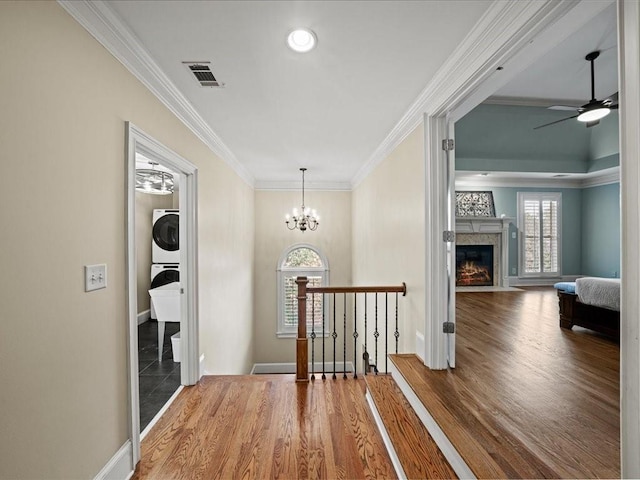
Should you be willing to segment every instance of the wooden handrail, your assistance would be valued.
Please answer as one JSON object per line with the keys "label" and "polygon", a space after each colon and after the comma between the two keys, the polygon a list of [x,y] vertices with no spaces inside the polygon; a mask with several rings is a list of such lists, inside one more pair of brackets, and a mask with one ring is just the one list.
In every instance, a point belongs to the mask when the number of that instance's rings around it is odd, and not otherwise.
{"label": "wooden handrail", "polygon": [[308,346],[306,314],[307,304],[307,294],[317,293],[322,294],[327,293],[331,294],[340,293],[401,293],[405,297],[407,290],[404,282],[399,286],[366,286],[310,287],[307,286],[308,280],[306,276],[296,277],[296,283],[298,287],[298,329],[296,343],[296,381],[305,382],[309,381],[308,368]]}
{"label": "wooden handrail", "polygon": [[390,293],[394,292],[401,293],[406,297],[406,284],[403,282],[401,286],[362,286],[358,287],[354,286],[320,287],[306,287],[306,293]]}

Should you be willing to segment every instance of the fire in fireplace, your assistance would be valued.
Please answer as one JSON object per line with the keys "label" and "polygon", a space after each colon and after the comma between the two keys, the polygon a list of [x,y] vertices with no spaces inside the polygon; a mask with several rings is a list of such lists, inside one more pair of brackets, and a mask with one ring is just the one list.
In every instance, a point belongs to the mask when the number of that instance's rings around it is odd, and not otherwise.
{"label": "fire in fireplace", "polygon": [[456,286],[493,286],[493,245],[456,245]]}

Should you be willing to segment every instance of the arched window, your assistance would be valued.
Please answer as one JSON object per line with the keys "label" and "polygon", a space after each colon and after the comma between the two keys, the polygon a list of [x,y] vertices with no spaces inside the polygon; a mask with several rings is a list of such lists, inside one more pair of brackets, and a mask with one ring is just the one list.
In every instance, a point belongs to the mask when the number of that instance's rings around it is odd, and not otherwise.
{"label": "arched window", "polygon": [[[297,276],[306,276],[309,281],[308,286],[327,286],[329,281],[329,267],[327,259],[316,247],[306,244],[297,244],[285,250],[280,259],[277,272],[278,280],[278,314],[277,337],[295,337],[297,333],[298,318],[297,311],[297,285],[295,281]],[[308,330],[311,330],[311,324],[313,320],[315,311],[315,330],[320,333],[322,326],[322,320],[323,304],[322,295],[316,295],[313,303],[310,297],[307,303],[307,312]]]}

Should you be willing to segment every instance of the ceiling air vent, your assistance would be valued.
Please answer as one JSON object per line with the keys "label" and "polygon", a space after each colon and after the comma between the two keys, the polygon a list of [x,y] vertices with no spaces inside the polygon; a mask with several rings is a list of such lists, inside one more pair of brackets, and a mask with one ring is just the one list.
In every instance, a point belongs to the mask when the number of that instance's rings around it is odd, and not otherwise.
{"label": "ceiling air vent", "polygon": [[194,76],[198,82],[202,87],[224,87],[224,83],[217,80],[210,68],[210,62],[204,61],[206,62],[182,62],[189,70]]}

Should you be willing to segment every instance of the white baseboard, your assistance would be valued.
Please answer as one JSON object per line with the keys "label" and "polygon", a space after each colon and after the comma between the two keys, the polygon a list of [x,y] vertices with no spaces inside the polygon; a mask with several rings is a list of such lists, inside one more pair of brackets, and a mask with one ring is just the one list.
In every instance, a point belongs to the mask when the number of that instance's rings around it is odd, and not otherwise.
{"label": "white baseboard", "polygon": [[475,479],[476,477],[434,419],[398,370],[393,362],[390,362],[390,371],[393,378],[396,382],[414,410],[453,469],[459,478],[463,479]]}
{"label": "white baseboard", "polygon": [[424,364],[425,349],[425,341],[424,336],[421,332],[417,331],[416,332],[416,343],[415,347],[416,355],[422,362]]}
{"label": "white baseboard", "polygon": [[367,388],[366,395],[366,399],[374,418],[376,424],[381,435],[397,475],[398,479],[405,479],[407,478],[393,445],[392,441],[387,431],[373,399]]}
{"label": "white baseboard", "polygon": [[128,480],[134,475],[133,455],[133,450],[131,441],[127,440],[123,446],[116,453],[94,478],[96,480]]}
{"label": "white baseboard", "polygon": [[205,356],[203,353],[200,357],[199,362],[199,378],[200,378],[205,375],[206,375],[205,364]]}
{"label": "white baseboard", "polygon": [[145,310],[145,311],[138,313],[137,318],[138,325],[140,325],[144,323],[150,319],[150,310]]}
{"label": "white baseboard", "polygon": [[[253,365],[250,374],[285,374],[296,373],[296,363],[258,363]],[[336,361],[336,373],[345,371],[350,372],[354,371],[352,362],[346,362],[346,364],[341,361]],[[322,372],[322,362],[315,362],[315,373]],[[333,369],[333,361],[325,363],[325,372],[329,372],[329,369]],[[311,363],[309,363],[309,374],[312,370]],[[345,365],[346,369],[342,367]]]}
{"label": "white baseboard", "polygon": [[546,278],[522,278],[514,276],[509,277],[509,286],[513,287],[524,286],[551,286],[559,282],[574,282],[581,275],[565,275],[560,277]]}

